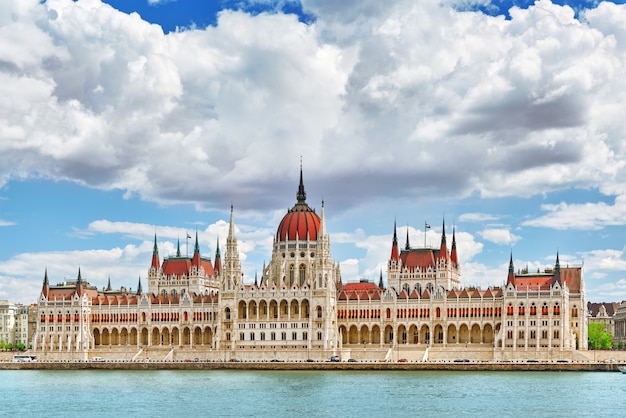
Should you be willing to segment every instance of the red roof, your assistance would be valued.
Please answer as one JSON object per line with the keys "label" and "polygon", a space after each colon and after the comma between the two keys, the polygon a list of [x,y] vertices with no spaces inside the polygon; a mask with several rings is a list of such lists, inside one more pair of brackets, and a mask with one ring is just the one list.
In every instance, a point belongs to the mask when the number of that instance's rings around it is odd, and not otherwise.
{"label": "red roof", "polygon": [[320,228],[320,217],[305,203],[298,203],[285,215],[279,225],[276,236],[276,241],[292,241],[297,239],[302,240],[317,240],[318,233]]}
{"label": "red roof", "polygon": [[[191,272],[192,266],[192,259],[185,257],[174,257],[165,259],[162,266],[163,273],[167,276],[178,276],[187,275]],[[214,268],[210,260],[204,258],[200,258],[199,261],[200,266],[204,269],[205,276],[215,276]]]}
{"label": "red roof", "polygon": [[435,251],[428,249],[412,249],[410,250],[405,250],[401,252],[400,257],[403,267],[409,268],[411,270],[418,269],[425,270],[429,267],[435,267]]}
{"label": "red roof", "polygon": [[351,291],[374,290],[378,290],[378,286],[376,284],[369,282],[349,282],[351,283],[346,283],[343,287],[344,292],[345,291]]}

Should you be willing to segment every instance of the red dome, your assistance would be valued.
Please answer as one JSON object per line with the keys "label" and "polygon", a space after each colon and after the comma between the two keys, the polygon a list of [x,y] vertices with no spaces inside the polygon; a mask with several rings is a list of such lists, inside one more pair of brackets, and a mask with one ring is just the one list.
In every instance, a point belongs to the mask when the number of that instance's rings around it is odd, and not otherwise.
{"label": "red dome", "polygon": [[317,240],[318,233],[320,228],[320,217],[310,208],[306,202],[306,194],[304,190],[302,175],[302,168],[300,171],[300,182],[297,194],[297,202],[293,208],[289,210],[280,223],[276,235],[276,241],[311,240]]}
{"label": "red dome", "polygon": [[317,240],[318,232],[320,228],[320,218],[306,203],[302,204],[299,203],[289,210],[280,223],[277,232],[276,241],[292,241],[297,239],[302,240]]}

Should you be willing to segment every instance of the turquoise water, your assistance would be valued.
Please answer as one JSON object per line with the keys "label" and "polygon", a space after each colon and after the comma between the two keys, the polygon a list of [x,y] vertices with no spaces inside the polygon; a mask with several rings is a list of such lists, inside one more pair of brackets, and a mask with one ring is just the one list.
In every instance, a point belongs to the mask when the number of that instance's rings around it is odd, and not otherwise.
{"label": "turquoise water", "polygon": [[100,370],[78,371],[21,371],[0,371],[0,415],[19,417],[100,417],[106,416],[135,417],[251,417],[261,416],[282,417],[345,417],[488,416],[507,417],[530,416],[552,417],[623,416],[626,391],[626,376],[616,372],[541,372],[349,371],[112,371]]}

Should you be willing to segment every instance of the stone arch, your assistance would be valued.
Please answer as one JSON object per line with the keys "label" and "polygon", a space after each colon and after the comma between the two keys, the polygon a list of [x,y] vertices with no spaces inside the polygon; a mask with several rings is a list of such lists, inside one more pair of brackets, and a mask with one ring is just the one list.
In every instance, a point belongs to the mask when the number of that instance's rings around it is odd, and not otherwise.
{"label": "stone arch", "polygon": [[101,345],[109,345],[111,344],[111,340],[109,330],[106,328],[105,327],[102,331],[101,340]]}
{"label": "stone arch", "polygon": [[247,317],[250,319],[257,320],[258,318],[258,309],[257,304],[255,300],[251,300],[248,304],[248,313]]}
{"label": "stone arch", "polygon": [[342,338],[342,344],[348,344],[348,333],[346,328],[343,324],[339,327],[339,331]]}
{"label": "stone arch", "polygon": [[351,344],[357,344],[359,341],[359,334],[356,325],[352,325],[349,329],[348,343]]}
{"label": "stone arch", "polygon": [[409,327],[408,334],[408,342],[411,344],[419,344],[420,339],[419,338],[419,331],[417,325],[413,324]]}
{"label": "stone arch", "polygon": [[371,335],[371,343],[374,344],[380,344],[380,328],[378,325],[374,325],[372,328],[370,335]]}
{"label": "stone arch", "polygon": [[180,345],[180,331],[178,327],[174,327],[171,331],[171,341],[172,345],[176,346]]}
{"label": "stone arch", "polygon": [[391,325],[387,325],[385,328],[384,335],[384,342],[387,344],[389,344],[393,342],[394,337],[394,333],[393,328]]}
{"label": "stone arch", "polygon": [[310,315],[310,305],[309,300],[305,298],[301,301],[300,306],[300,318],[304,319],[308,319]]}
{"label": "stone arch", "polygon": [[289,303],[285,300],[284,299],[280,301],[279,310],[279,318],[287,320],[286,319],[288,318],[289,310]]}
{"label": "stone arch", "polygon": [[443,327],[441,324],[437,324],[434,328],[434,336],[433,334],[435,344],[443,344],[444,342],[444,334]]}
{"label": "stone arch", "polygon": [[151,341],[152,345],[162,345],[161,334],[158,328],[156,327],[154,327],[152,331]]}
{"label": "stone arch", "polygon": [[141,345],[148,346],[149,342],[149,332],[147,328],[142,328],[141,333]]}
{"label": "stone arch", "polygon": [[191,345],[191,331],[189,327],[185,327],[183,328],[182,337],[182,345]]}
{"label": "stone arch", "polygon": [[130,329],[129,337],[129,341],[130,345],[137,345],[138,341],[138,338],[137,329],[134,327]]}
{"label": "stone arch", "polygon": [[269,311],[271,320],[272,319],[278,319],[279,310],[278,303],[276,300],[271,300],[269,305],[270,311]]}
{"label": "stone arch", "polygon": [[473,343],[481,343],[482,341],[482,335],[480,327],[478,324],[474,324],[471,328],[470,337],[470,342]]}
{"label": "stone arch", "polygon": [[247,306],[245,301],[240,301],[238,305],[238,319],[246,319],[247,317]]}
{"label": "stone arch", "polygon": [[457,329],[455,325],[454,324],[450,324],[447,329],[447,343],[450,344],[454,344],[458,342]]}
{"label": "stone arch", "polygon": [[489,344],[493,343],[494,339],[494,332],[493,328],[491,324],[485,324],[484,328],[483,329],[483,343],[487,343]]}
{"label": "stone arch", "polygon": [[266,301],[262,299],[259,303],[258,310],[258,318],[264,320],[268,318],[268,305]]}
{"label": "stone arch", "polygon": [[119,332],[116,328],[112,328],[114,329],[111,332],[111,340],[110,344],[113,345],[119,345],[120,343]]}
{"label": "stone arch", "polygon": [[430,329],[428,325],[424,324],[420,329],[420,341],[421,341],[426,344],[430,344],[431,337],[430,333]]}
{"label": "stone arch", "polygon": [[368,326],[366,325],[362,325],[361,330],[360,328],[359,335],[360,343],[367,344],[371,343],[371,338]]}
{"label": "stone arch", "polygon": [[292,299],[289,305],[289,315],[292,320],[294,320],[299,319],[300,313],[299,304],[297,300],[296,299]]}
{"label": "stone arch", "polygon": [[406,326],[402,324],[398,326],[397,333],[397,338],[396,340],[398,344],[407,344],[408,340],[408,336]]}
{"label": "stone arch", "polygon": [[128,329],[123,327],[120,333],[120,339],[119,344],[125,346],[126,344],[127,346],[129,342]]}
{"label": "stone arch", "polygon": [[101,337],[100,330],[97,328],[96,327],[93,331],[94,345],[96,346],[100,346],[101,344]]}
{"label": "stone arch", "polygon": [[459,331],[458,337],[459,343],[464,343],[464,344],[469,342],[469,329],[467,324],[461,324]]}

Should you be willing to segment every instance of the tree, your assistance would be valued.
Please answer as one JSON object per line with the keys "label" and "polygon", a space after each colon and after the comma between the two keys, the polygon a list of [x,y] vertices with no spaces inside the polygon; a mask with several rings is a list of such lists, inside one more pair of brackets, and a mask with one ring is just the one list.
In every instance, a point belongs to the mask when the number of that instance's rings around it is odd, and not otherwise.
{"label": "tree", "polygon": [[17,350],[21,351],[25,351],[26,347],[25,348],[25,344],[21,343],[18,343],[16,346]]}
{"label": "tree", "polygon": [[611,349],[613,344],[613,337],[610,333],[606,332],[604,328],[604,324],[600,323],[590,323],[588,327],[589,349]]}

